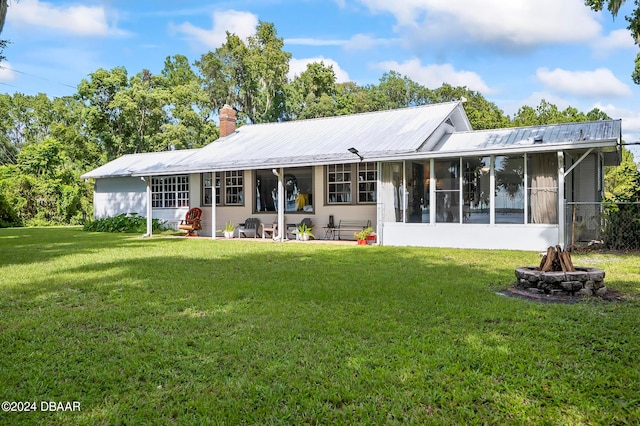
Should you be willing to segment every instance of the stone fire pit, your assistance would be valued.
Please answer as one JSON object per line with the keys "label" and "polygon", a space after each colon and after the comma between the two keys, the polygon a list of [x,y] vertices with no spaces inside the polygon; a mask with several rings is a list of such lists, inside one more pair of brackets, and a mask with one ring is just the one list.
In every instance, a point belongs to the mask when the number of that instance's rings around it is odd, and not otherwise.
{"label": "stone fire pit", "polygon": [[575,267],[576,272],[563,272],[555,271],[545,272],[541,271],[539,267],[533,266],[515,268],[515,274],[517,279],[516,286],[517,288],[531,293],[546,294],[558,296],[598,296],[602,297],[606,295],[608,290],[604,283],[605,271],[597,268],[583,267]]}

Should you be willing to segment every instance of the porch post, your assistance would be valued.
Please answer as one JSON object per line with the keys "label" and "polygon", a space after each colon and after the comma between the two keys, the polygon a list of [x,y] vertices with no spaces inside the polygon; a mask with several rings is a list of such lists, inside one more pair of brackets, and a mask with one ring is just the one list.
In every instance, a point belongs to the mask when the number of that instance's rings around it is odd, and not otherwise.
{"label": "porch post", "polygon": [[383,232],[382,215],[383,208],[382,197],[382,164],[379,160],[376,164],[376,177],[377,175],[376,184],[376,245],[382,245]]}
{"label": "porch post", "polygon": [[283,180],[284,176],[284,170],[281,166],[278,173],[278,237],[279,241],[284,241],[286,234],[285,226],[284,221],[285,197],[284,184]]}
{"label": "porch post", "polygon": [[146,186],[147,203],[146,214],[146,234],[143,235],[143,237],[151,237],[152,235],[153,218],[152,217],[152,186],[151,188],[152,177],[151,176],[147,177],[140,177],[145,182]]}
{"label": "porch post", "polygon": [[566,216],[565,207],[565,183],[564,160],[563,151],[557,151],[558,163],[558,231],[558,243],[561,247],[565,248],[565,222]]}
{"label": "porch post", "polygon": [[[212,172],[212,191],[211,224],[211,239],[216,241],[216,186],[215,181],[216,183],[216,172]],[[222,198],[222,193],[221,196]]]}

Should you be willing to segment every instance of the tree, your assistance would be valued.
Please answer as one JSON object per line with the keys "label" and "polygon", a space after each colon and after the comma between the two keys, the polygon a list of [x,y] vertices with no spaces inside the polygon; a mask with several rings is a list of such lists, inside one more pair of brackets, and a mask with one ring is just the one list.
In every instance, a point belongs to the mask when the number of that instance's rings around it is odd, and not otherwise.
{"label": "tree", "polygon": [[247,45],[237,35],[227,32],[226,42],[214,52],[205,53],[196,64],[201,73],[205,90],[212,105],[219,109],[225,104],[233,106],[238,112],[239,123],[245,118],[254,123],[273,122],[281,118],[285,110],[285,86],[287,82],[288,62],[292,54],[282,51],[284,40],[278,37],[274,25],[260,21],[256,29],[256,33],[248,39]]}
{"label": "tree", "polygon": [[126,133],[129,128],[124,121],[121,110],[114,108],[113,102],[118,92],[128,87],[128,79],[127,70],[123,67],[116,67],[110,71],[99,69],[89,75],[89,80],[83,79],[78,86],[78,96],[85,105],[84,118],[91,140],[104,151],[108,161],[127,153],[126,141],[130,135]]}
{"label": "tree", "polygon": [[537,107],[525,106],[521,107],[514,116],[512,122],[512,126],[533,126],[562,123],[571,122],[582,122],[589,121],[606,120],[611,118],[606,113],[596,108],[593,109],[586,114],[577,110],[576,108],[570,106],[563,110],[559,110],[557,106],[543,99]]}
{"label": "tree", "polygon": [[[595,11],[602,11],[605,7],[611,13],[614,18],[617,17],[619,10],[625,2],[625,0],[585,0],[585,4]],[[636,45],[640,47],[640,2],[637,0],[635,2],[635,8],[632,13],[624,18],[628,23],[627,29],[630,31]],[[638,53],[636,57],[634,70],[632,74],[632,78],[635,84],[640,84],[640,53]]]}
{"label": "tree", "polygon": [[168,99],[164,109],[166,115],[160,136],[163,146],[179,149],[188,148],[195,148],[203,146],[218,138],[219,132],[213,120],[213,116],[216,111],[210,104],[208,97],[200,84],[200,80],[190,66],[186,57],[182,55],[176,55],[165,59],[165,65],[161,73],[163,80],[163,87],[168,91]]}
{"label": "tree", "polygon": [[640,249],[640,173],[631,152],[622,148],[622,160],[619,166],[608,167],[605,172],[605,214],[606,218],[604,232],[606,247],[614,249]]}
{"label": "tree", "polygon": [[322,62],[308,64],[306,70],[294,78],[292,82],[286,86],[286,104],[287,106],[285,115],[287,119],[302,119],[324,117],[337,115],[335,97],[337,93],[335,79],[336,81],[335,73],[332,66],[327,66]]}
{"label": "tree", "polygon": [[439,88],[433,90],[431,102],[443,102],[458,101],[462,99],[466,99],[464,106],[465,111],[468,117],[473,129],[477,130],[497,128],[502,128],[510,125],[508,118],[494,103],[488,101],[479,92],[473,91],[465,87],[454,87],[448,84],[444,84]]}

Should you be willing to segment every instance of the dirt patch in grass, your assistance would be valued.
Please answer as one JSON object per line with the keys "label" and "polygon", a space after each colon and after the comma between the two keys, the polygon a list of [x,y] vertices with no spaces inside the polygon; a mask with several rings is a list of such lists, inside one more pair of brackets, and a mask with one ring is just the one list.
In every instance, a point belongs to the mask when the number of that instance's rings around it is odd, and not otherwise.
{"label": "dirt patch in grass", "polygon": [[560,303],[569,304],[596,300],[600,300],[610,302],[620,302],[625,300],[628,298],[620,292],[612,288],[608,288],[607,294],[603,296],[591,296],[587,297],[583,296],[553,295],[554,294],[535,293],[517,288],[515,284],[502,291],[498,291],[497,294],[505,296],[546,303]]}

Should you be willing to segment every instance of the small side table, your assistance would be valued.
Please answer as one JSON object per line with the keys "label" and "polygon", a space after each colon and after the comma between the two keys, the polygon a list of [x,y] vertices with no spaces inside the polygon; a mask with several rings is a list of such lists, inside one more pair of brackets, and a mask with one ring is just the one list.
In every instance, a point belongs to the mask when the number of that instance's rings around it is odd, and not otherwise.
{"label": "small side table", "polygon": [[324,240],[332,239],[330,240],[335,240],[336,235],[335,232],[335,226],[331,225],[328,225],[322,228],[325,230]]}

